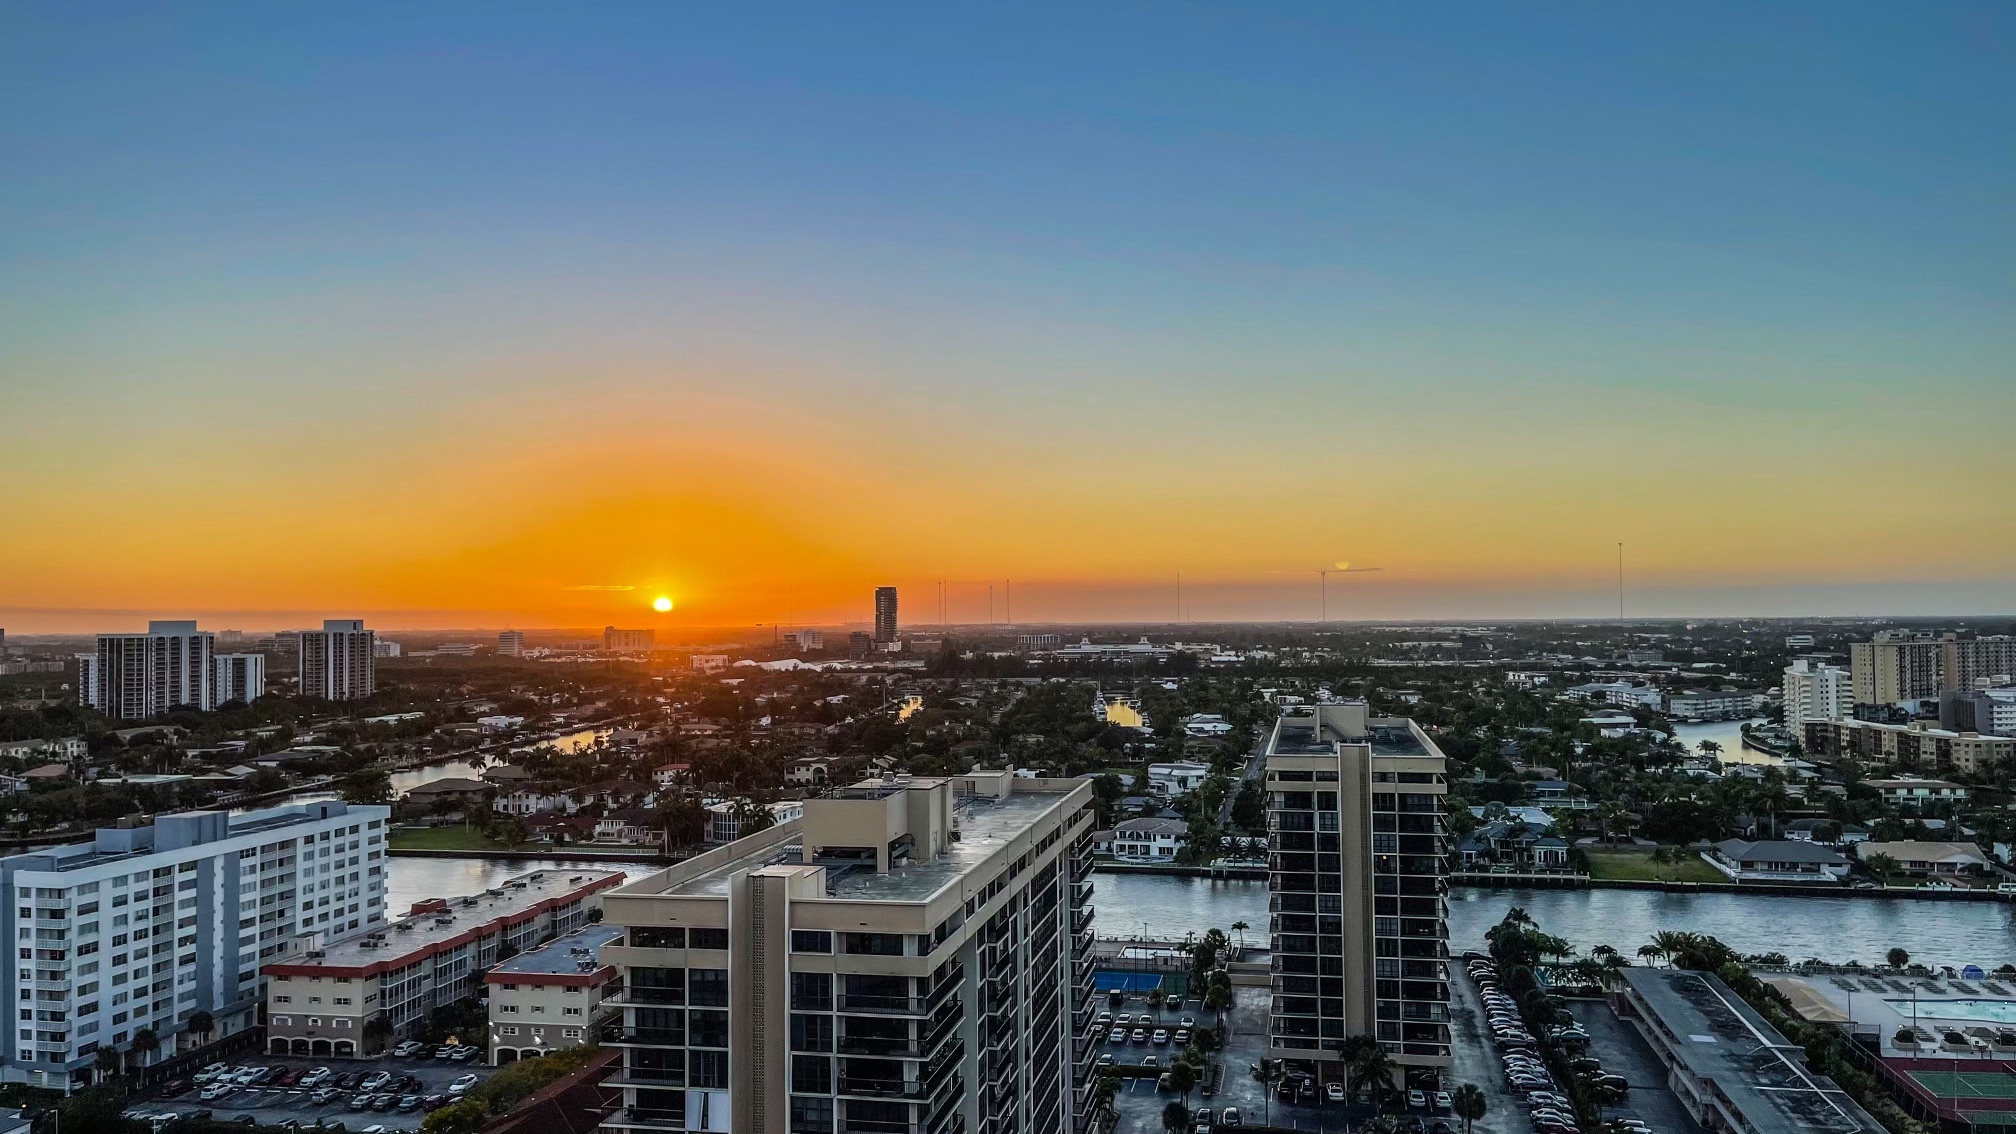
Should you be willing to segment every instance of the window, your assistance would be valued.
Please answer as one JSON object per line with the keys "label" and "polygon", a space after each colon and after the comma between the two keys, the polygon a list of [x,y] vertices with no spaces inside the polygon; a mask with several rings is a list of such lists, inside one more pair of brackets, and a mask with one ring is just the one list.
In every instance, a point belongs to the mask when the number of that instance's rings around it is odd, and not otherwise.
{"label": "window", "polygon": [[831,1093],[832,1089],[832,1061],[830,1056],[797,1054],[791,1057],[791,1090],[811,1094]]}
{"label": "window", "polygon": [[853,954],[892,956],[904,956],[904,935],[883,933],[845,933],[843,937],[846,953]]}
{"label": "window", "polygon": [[685,928],[645,927],[631,927],[628,931],[628,942],[630,946],[640,948],[686,948],[686,932]]}
{"label": "window", "polygon": [[728,1007],[728,972],[722,969],[695,969],[688,970],[688,1004],[709,1007]]}
{"label": "window", "polygon": [[729,1052],[693,1049],[688,1051],[688,1087],[703,1089],[726,1089],[729,1084]]}
{"label": "window", "polygon": [[792,1096],[790,1100],[790,1134],[830,1134],[833,1128],[834,1114],[833,1099],[829,1097],[808,1097]]}
{"label": "window", "polygon": [[519,1029],[515,1026],[503,1026],[499,1028],[499,1034],[503,1036],[515,1036],[519,1034]]}
{"label": "window", "polygon": [[729,1034],[728,1013],[724,1011],[697,1009],[688,1012],[688,1044],[695,1047],[716,1047],[725,1048],[729,1046]]}
{"label": "window", "polygon": [[815,930],[793,930],[791,936],[791,948],[793,952],[829,954],[833,951],[832,935],[831,931]]}
{"label": "window", "polygon": [[829,1052],[833,1049],[833,1017],[825,1015],[809,1015],[793,1013],[790,1017],[790,1046],[793,1051]]}
{"label": "window", "polygon": [[724,928],[703,928],[698,927],[688,930],[689,948],[726,950],[730,947],[728,930]]}
{"label": "window", "polygon": [[794,972],[790,974],[791,988],[790,1007],[795,1010],[814,1011],[830,1011],[832,1007],[832,974],[813,972]]}

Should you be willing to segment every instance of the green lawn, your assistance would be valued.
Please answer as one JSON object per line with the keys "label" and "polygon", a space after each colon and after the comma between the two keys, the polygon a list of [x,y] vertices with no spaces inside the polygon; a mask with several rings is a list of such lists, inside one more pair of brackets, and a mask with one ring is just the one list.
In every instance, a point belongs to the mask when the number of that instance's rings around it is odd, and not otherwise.
{"label": "green lawn", "polygon": [[1653,863],[1649,851],[1589,849],[1585,852],[1590,862],[1591,878],[1601,880],[1623,880],[1697,882],[1728,882],[1728,878],[1691,852],[1679,863]]}
{"label": "green lawn", "polygon": [[493,840],[476,829],[456,825],[432,828],[395,828],[391,833],[389,845],[392,849],[451,850],[494,850],[539,849],[529,843],[514,846]]}

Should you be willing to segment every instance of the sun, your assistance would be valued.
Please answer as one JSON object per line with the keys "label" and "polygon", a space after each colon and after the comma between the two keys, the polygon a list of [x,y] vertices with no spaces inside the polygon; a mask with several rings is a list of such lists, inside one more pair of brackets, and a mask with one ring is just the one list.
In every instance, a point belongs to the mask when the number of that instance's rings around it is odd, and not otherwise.
{"label": "sun", "polygon": [[653,601],[652,606],[655,611],[662,613],[670,612],[674,605],[672,600],[666,596],[660,596]]}

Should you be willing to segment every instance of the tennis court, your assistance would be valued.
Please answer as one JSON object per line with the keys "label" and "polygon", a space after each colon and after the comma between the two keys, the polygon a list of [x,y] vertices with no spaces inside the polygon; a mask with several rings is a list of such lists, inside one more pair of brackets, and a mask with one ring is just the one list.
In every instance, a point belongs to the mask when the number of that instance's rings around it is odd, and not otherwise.
{"label": "tennis court", "polygon": [[2016,1099],[2016,1075],[2001,1071],[1938,1071],[1914,1069],[1908,1072],[1911,1078],[1932,1096],[1942,1099],[1986,1098],[1991,1099]]}

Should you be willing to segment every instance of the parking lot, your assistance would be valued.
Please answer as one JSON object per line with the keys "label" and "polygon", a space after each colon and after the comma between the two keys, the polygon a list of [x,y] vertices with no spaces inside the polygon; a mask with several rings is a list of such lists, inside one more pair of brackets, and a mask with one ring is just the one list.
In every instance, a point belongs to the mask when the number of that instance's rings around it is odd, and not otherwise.
{"label": "parking lot", "polygon": [[1475,1084],[1487,1097],[1487,1115],[1472,1124],[1473,1134],[1533,1134],[1522,1100],[1508,1088],[1495,1047],[1484,1024],[1482,1005],[1476,987],[1461,963],[1452,962],[1451,999],[1452,1065],[1449,1085]]}
{"label": "parking lot", "polygon": [[[363,1130],[376,1125],[388,1132],[418,1130],[430,1104],[438,1108],[460,1095],[451,1089],[456,1082],[480,1081],[494,1070],[482,1064],[479,1057],[462,1063],[439,1059],[383,1057],[359,1060],[332,1060],[290,1056],[247,1054],[233,1067],[270,1067],[280,1073],[307,1072],[323,1067],[348,1086],[324,1083],[314,1087],[268,1083],[236,1089],[210,1100],[200,1097],[209,1084],[194,1084],[170,1097],[158,1088],[138,1098],[128,1106],[128,1114],[194,1114],[206,1111],[219,1120],[229,1121],[249,1117],[260,1125],[281,1125],[288,1122]],[[389,1080],[367,1091],[357,1081],[382,1071]],[[373,1105],[357,1106],[360,1095]],[[415,1101],[400,1110],[401,1102],[410,1097]]]}
{"label": "parking lot", "polygon": [[1607,1003],[1576,1003],[1574,1013],[1591,1035],[1590,1050],[1610,1070],[1624,1077],[1631,1086],[1624,1099],[1607,1111],[1608,1116],[1641,1119],[1659,1134],[1703,1134],[1701,1127],[1691,1118],[1667,1086],[1667,1071],[1632,1025],[1618,1018]]}
{"label": "parking lot", "polygon": [[[1234,986],[1235,1004],[1227,1014],[1227,1046],[1215,1057],[1221,1070],[1215,1094],[1206,1098],[1201,1089],[1192,1091],[1187,1103],[1192,1112],[1208,1106],[1216,1119],[1228,1107],[1237,1107],[1245,1126],[1258,1125],[1267,1117],[1274,1126],[1320,1134],[1338,1134],[1359,1124],[1348,1120],[1343,1107],[1316,1101],[1283,1103],[1276,1094],[1270,1102],[1261,1083],[1251,1076],[1250,1067],[1265,1058],[1271,993],[1266,987]],[[1115,1101],[1117,1134],[1161,1134],[1161,1111],[1171,1100],[1182,1101],[1182,1096],[1158,1090],[1153,1078],[1125,1079]],[[1124,1048],[1101,1044],[1101,1050],[1116,1053],[1116,1058],[1138,1063],[1145,1054],[1157,1054],[1159,1065],[1168,1065],[1174,1052],[1161,1049],[1145,1051],[1130,1043]],[[1189,1015],[1208,1025],[1212,1016],[1191,1000],[1180,1009],[1165,1008],[1162,1017]],[[1146,1007],[1145,1000],[1133,999],[1117,1011],[1136,1012]]]}

